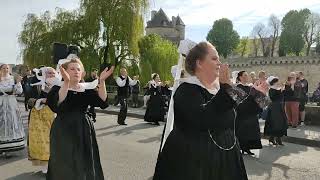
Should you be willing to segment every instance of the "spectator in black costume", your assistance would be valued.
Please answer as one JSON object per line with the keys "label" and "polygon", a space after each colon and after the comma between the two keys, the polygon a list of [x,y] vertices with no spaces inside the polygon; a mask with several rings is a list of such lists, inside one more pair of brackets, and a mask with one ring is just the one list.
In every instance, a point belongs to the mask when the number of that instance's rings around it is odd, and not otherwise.
{"label": "spectator in black costume", "polygon": [[[98,80],[98,71],[97,69],[93,69],[91,72],[90,77],[84,81],[87,82],[92,82],[96,80],[97,78]],[[95,107],[90,105],[88,109],[88,114],[92,119],[93,122],[96,122],[96,116]]]}
{"label": "spectator in black costume", "polygon": [[138,75],[137,75],[132,78],[138,82],[133,86],[132,87],[132,107],[137,108],[139,104],[139,100],[138,96],[139,98],[140,88],[140,83],[139,79],[138,81],[139,77]]}
{"label": "spectator in black costume", "polygon": [[[219,60],[219,56],[214,46],[207,42],[201,42],[191,49],[186,58],[185,62],[186,70],[191,76],[180,80],[180,85],[175,92],[173,97],[174,109],[174,126],[167,139],[162,150],[159,155],[153,179],[156,180],[218,180],[222,179],[235,180],[244,180],[248,179],[238,143],[235,134],[235,122],[236,114],[242,114],[243,118],[248,114],[255,113],[259,102],[265,97],[258,91],[267,92],[266,85],[262,84],[252,89],[248,95],[236,90],[231,85],[228,65],[222,64]],[[237,103],[240,103],[237,109]]]}
{"label": "spectator in black costume", "polygon": [[129,98],[130,94],[130,86],[132,86],[136,84],[138,82],[135,80],[133,80],[128,76],[127,71],[125,68],[121,68],[120,71],[120,76],[116,78],[116,82],[118,87],[117,94],[118,99],[121,105],[119,114],[118,115],[118,119],[117,121],[119,125],[127,125],[125,122],[125,121],[127,114],[127,99]]}
{"label": "spectator in black costume", "polygon": [[[261,141],[260,128],[258,118],[259,113],[261,113],[263,109],[260,107],[256,105],[252,104],[252,109],[238,113],[237,120],[237,136],[239,140],[240,145],[243,154],[245,152],[250,155],[254,155],[255,154],[250,151],[250,149],[261,149],[262,147]],[[245,71],[240,71],[237,78],[238,82],[239,82],[237,86],[239,88],[247,94],[251,94],[252,87],[248,85],[249,81],[248,73]],[[262,79],[257,80],[259,81],[257,85],[264,84],[267,82]],[[240,105],[239,108],[243,108]]]}
{"label": "spectator in black costume", "polygon": [[[37,86],[32,86],[32,84],[39,82],[34,71],[31,72],[29,69],[24,77],[23,76],[22,83],[23,91],[25,99],[24,98],[25,110],[27,111],[33,108],[28,105],[29,98],[38,98],[38,94],[34,92],[38,92]],[[42,66],[38,67],[41,68]]]}
{"label": "spectator in black costume", "polygon": [[272,76],[268,78],[268,82],[270,86],[269,92],[269,96],[272,102],[269,106],[266,120],[264,130],[264,135],[269,136],[269,143],[271,143],[274,145],[283,145],[282,140],[282,136],[286,136],[288,127],[287,119],[284,108],[284,86],[282,86],[280,82],[278,77],[276,77]]}

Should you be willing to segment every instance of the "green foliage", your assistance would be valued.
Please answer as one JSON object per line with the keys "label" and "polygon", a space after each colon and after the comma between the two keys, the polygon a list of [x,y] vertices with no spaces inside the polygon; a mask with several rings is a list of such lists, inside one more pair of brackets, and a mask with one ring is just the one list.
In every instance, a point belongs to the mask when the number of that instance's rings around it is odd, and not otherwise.
{"label": "green foliage", "polygon": [[304,46],[304,42],[303,35],[306,29],[306,21],[310,13],[310,10],[306,9],[304,9],[299,11],[293,10],[289,11],[284,17],[281,22],[282,26],[282,32],[280,37],[279,54],[284,55],[288,54],[289,53],[293,53],[297,56],[299,56]]}
{"label": "green foliage", "polygon": [[101,47],[101,58],[104,63],[110,62],[117,66],[122,65],[122,61],[126,59],[130,55],[137,57],[139,52],[138,45],[138,41],[143,35],[143,20],[142,16],[144,12],[148,5],[148,0],[128,0],[124,1],[114,0],[81,0],[80,8],[85,17],[87,17],[91,23],[98,24],[102,26],[102,38],[103,44]]}
{"label": "green foliage", "polygon": [[238,45],[236,50],[237,54],[239,54],[241,57],[248,56],[249,52],[250,52],[249,49],[249,38],[247,37],[243,37],[245,38],[240,39],[240,43]]}
{"label": "green foliage", "polygon": [[143,21],[142,14],[147,6],[146,0],[130,0],[126,1],[110,0],[82,0],[80,6],[80,10],[68,11],[58,8],[53,19],[48,11],[39,17],[34,14],[29,14],[24,24],[23,29],[19,36],[19,41],[23,48],[22,55],[25,64],[34,67],[41,64],[48,65],[53,65],[51,60],[52,50],[52,43],[58,42],[77,45],[81,47],[81,52],[80,57],[88,72],[93,68],[99,68],[101,63],[111,62],[117,66],[122,64],[122,61],[132,56],[137,57],[139,52],[138,45],[138,40],[143,36]]}
{"label": "green foliage", "polygon": [[206,39],[214,45],[219,53],[225,58],[230,54],[232,53],[232,51],[236,49],[239,43],[239,37],[238,33],[234,30],[233,31],[233,26],[232,21],[228,20],[230,19],[223,18],[214,22],[212,29],[208,32],[207,37]]}
{"label": "green foliage", "polygon": [[170,71],[171,67],[177,63],[179,56],[178,51],[177,53],[177,48],[174,44],[167,40],[162,39],[159,35],[153,34],[149,34],[151,35],[146,36],[139,41],[140,63],[141,75],[140,79],[143,84],[147,82],[151,79],[151,73],[158,73],[163,81],[166,80],[171,80],[173,79]]}

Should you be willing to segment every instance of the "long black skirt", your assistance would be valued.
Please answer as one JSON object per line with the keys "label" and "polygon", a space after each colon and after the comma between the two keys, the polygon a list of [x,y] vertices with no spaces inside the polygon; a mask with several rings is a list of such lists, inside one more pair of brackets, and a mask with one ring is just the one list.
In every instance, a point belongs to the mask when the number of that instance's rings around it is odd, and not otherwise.
{"label": "long black skirt", "polygon": [[[231,151],[226,151],[218,148],[210,138],[208,132],[187,132],[176,129],[174,129],[170,134],[158,159],[153,180],[246,180],[247,176],[242,157],[240,153],[238,142]],[[232,130],[225,130],[217,136],[213,135],[214,138],[219,145],[226,148],[231,147],[234,143],[234,136]]]}
{"label": "long black skirt", "polygon": [[237,119],[237,136],[239,140],[240,146],[242,150],[256,149],[260,149],[262,148],[261,139],[260,128],[259,124],[258,117],[257,115],[251,115],[251,116],[243,118],[241,117]]}
{"label": "long black skirt", "polygon": [[284,110],[284,106],[283,103],[279,102],[273,102],[273,103],[269,105],[269,109],[268,111],[264,129],[264,135],[269,136],[273,136],[278,137],[285,136],[287,135],[288,123],[286,115]]}
{"label": "long black skirt", "polygon": [[92,122],[88,119],[84,113],[77,112],[73,112],[57,116],[52,125],[50,136],[50,156],[47,176],[47,180],[103,180],[104,178],[102,168],[100,162],[99,152],[94,129]]}
{"label": "long black skirt", "polygon": [[164,100],[162,96],[161,95],[157,95],[155,96],[151,96],[147,104],[147,108],[145,113],[144,120],[147,122],[153,122],[164,121],[165,110],[164,107]]}

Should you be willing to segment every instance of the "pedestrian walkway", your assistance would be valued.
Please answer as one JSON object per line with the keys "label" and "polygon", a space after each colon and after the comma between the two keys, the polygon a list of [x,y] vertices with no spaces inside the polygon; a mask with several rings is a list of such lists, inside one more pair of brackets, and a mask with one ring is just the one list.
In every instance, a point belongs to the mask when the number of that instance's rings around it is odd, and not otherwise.
{"label": "pedestrian walkway", "polygon": [[[287,132],[287,137],[284,137],[284,141],[287,142],[299,144],[309,146],[316,147],[320,147],[320,126],[315,126],[303,125],[296,128],[292,128],[290,127]],[[144,117],[145,111],[147,109],[141,108],[134,108],[128,107],[128,116],[142,119]],[[109,106],[107,109],[103,110],[97,109],[97,112],[111,114],[117,115],[120,110],[120,106]],[[263,134],[265,121],[263,120],[259,120],[261,132],[263,136]]]}

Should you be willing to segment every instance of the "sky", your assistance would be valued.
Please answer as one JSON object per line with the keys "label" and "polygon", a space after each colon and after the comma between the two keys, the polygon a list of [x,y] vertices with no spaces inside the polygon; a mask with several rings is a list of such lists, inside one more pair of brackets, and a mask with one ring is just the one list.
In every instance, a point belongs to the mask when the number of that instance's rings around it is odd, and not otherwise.
{"label": "sky", "polygon": [[[186,38],[197,42],[205,40],[207,34],[216,19],[227,18],[233,21],[234,29],[238,32],[240,36],[249,36],[254,25],[260,22],[267,24],[268,17],[272,14],[274,14],[281,19],[289,10],[295,9],[297,10],[307,8],[314,12],[320,13],[320,0],[240,0],[166,0],[150,0],[150,10],[159,10],[161,7],[169,17],[180,15],[186,26]],[[1,25],[0,32],[0,63],[18,64],[21,63],[20,52],[20,47],[18,43],[18,36],[28,13],[34,13],[39,15],[47,10],[53,13],[56,7],[63,8],[69,10],[77,9],[79,6],[79,0],[0,0],[0,21]],[[146,15],[146,21],[151,17],[149,11]]]}

